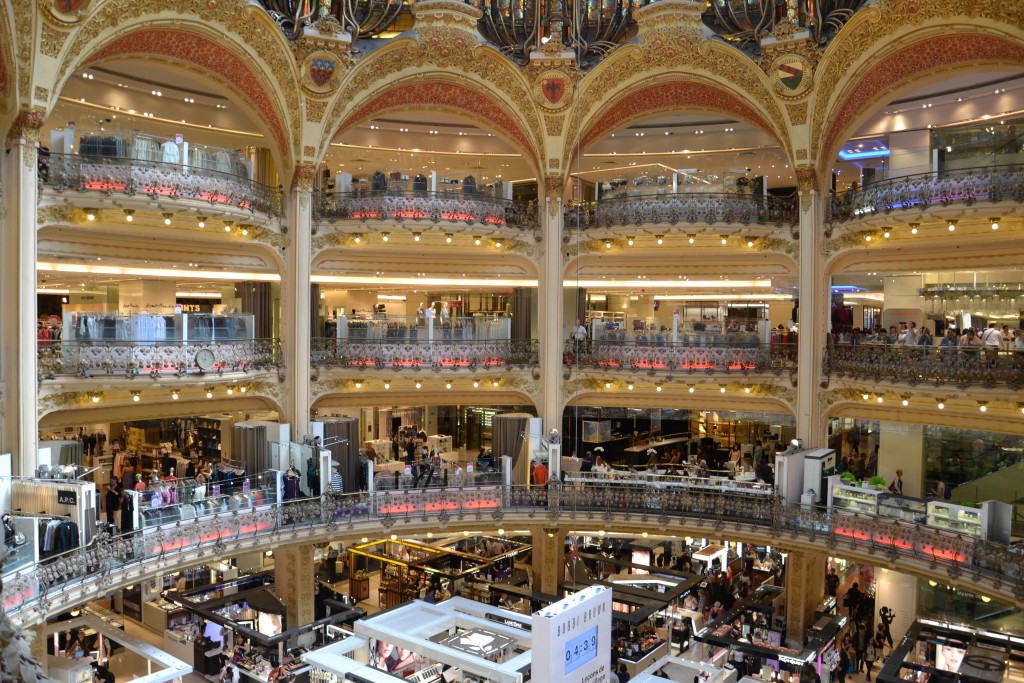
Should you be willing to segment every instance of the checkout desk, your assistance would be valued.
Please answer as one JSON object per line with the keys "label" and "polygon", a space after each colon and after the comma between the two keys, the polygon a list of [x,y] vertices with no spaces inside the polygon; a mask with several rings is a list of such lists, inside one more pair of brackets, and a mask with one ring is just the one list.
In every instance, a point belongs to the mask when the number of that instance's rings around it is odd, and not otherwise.
{"label": "checkout desk", "polygon": [[631,641],[624,647],[619,648],[618,655],[618,661],[625,665],[630,677],[634,677],[659,659],[669,654],[669,648],[667,643],[656,636],[651,636],[637,641]]}

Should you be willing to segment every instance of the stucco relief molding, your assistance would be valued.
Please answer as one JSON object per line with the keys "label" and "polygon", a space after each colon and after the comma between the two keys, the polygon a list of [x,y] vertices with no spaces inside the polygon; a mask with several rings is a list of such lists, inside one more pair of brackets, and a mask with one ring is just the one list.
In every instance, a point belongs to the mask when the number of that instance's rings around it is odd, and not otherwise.
{"label": "stucco relief molding", "polygon": [[[821,148],[826,121],[830,121],[837,105],[845,101],[848,92],[863,85],[864,70],[856,67],[866,55],[880,56],[879,42],[886,41],[886,52],[891,52],[907,45],[912,41],[893,40],[894,35],[904,37],[915,29],[929,23],[933,24],[937,33],[948,36],[957,19],[962,19],[964,25],[971,24],[971,32],[995,34],[994,30],[979,25],[978,19],[987,20],[987,25],[1000,24],[1018,30],[1024,23],[1024,4],[994,0],[881,0],[878,4],[860,9],[832,41],[823,56],[816,74],[816,93],[811,134],[812,147],[811,154],[815,158],[828,151]],[[913,42],[918,41],[921,36],[913,36]]]}
{"label": "stucco relief molding", "polygon": [[847,232],[842,234],[825,240],[823,247],[823,252],[829,261],[846,251],[856,248],[864,248],[867,244],[867,237],[874,237],[879,232],[876,230],[863,230],[865,231]]}
{"label": "stucco relief molding", "polygon": [[[443,26],[428,22],[417,26],[414,37],[399,39],[367,56],[351,70],[326,118],[322,150],[343,125],[349,125],[350,119],[372,96],[399,82],[402,72],[408,72],[407,82],[423,81],[421,75],[414,73],[435,66],[433,76],[442,71],[441,78],[456,79],[482,96],[497,101],[506,113],[527,138],[519,143],[526,146],[526,151],[536,162],[541,149],[544,127],[539,109],[531,97],[531,88],[522,74],[508,60],[491,46],[482,45],[474,23],[472,31],[458,25]],[[424,7],[434,2],[423,2]]]}
{"label": "stucco relief molding", "polygon": [[[283,135],[288,142],[281,151],[286,164],[300,146],[302,108],[296,68],[292,53],[280,30],[270,22],[269,26],[260,21],[259,16],[267,14],[247,0],[181,0],[171,16],[166,0],[103,0],[86,18],[74,33],[54,81],[61,84],[86,59],[83,55],[97,52],[102,46],[141,30],[150,30],[172,21],[176,30],[193,30],[207,35],[212,28],[222,32],[222,43],[230,44],[233,53],[247,63],[257,76],[262,76],[267,91],[283,99],[283,107],[274,111],[282,117]],[[224,40],[223,32],[238,38]],[[245,45],[244,51],[236,48]]]}
{"label": "stucco relief molding", "polygon": [[46,119],[41,111],[33,109],[20,112],[8,132],[6,144],[8,150],[24,140],[25,148],[23,153],[25,168],[34,168],[36,164],[38,143],[40,138],[40,130]]}

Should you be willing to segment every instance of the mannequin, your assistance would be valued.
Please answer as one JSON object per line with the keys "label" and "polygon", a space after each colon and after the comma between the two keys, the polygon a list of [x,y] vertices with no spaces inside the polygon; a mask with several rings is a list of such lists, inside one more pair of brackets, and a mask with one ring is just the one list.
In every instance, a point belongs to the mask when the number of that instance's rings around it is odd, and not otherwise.
{"label": "mannequin", "polygon": [[[136,475],[136,482],[134,486],[135,491],[140,492],[144,491],[146,489],[146,485],[143,481],[142,475],[141,473]],[[154,476],[155,479],[155,473]]]}

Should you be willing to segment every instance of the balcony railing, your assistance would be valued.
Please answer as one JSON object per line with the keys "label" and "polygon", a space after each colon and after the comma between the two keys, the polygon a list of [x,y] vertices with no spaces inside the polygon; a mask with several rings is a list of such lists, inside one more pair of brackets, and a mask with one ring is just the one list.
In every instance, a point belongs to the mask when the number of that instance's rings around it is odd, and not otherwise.
{"label": "balcony railing", "polygon": [[897,177],[869,184],[862,188],[833,195],[826,210],[826,224],[831,231],[833,225],[881,214],[887,215],[897,210],[922,211],[936,205],[946,207],[955,204],[969,206],[979,201],[997,202],[1007,200],[1016,203],[1024,202],[1024,167],[1012,165],[973,168],[946,172],[917,174]]}
{"label": "balcony railing", "polygon": [[910,385],[929,383],[939,386],[948,384],[963,389],[973,385],[985,387],[1005,386],[1014,390],[1024,387],[1024,352],[971,347],[912,346],[865,344],[852,345],[838,344],[825,347],[823,358],[823,372],[828,376],[876,382],[904,383]]}
{"label": "balcony railing", "polygon": [[471,225],[478,224],[527,230],[539,227],[535,203],[500,199],[476,192],[445,191],[441,192],[384,190],[380,191],[318,193],[315,198],[312,218],[319,221],[333,221],[342,220],[416,222]]}
{"label": "balcony railing", "polygon": [[793,344],[748,345],[744,346],[693,346],[668,342],[661,344],[595,341],[590,344],[568,344],[564,359],[566,365],[578,364],[584,367],[612,370],[639,370],[713,374],[718,373],[730,374],[771,373],[778,375],[797,371],[797,346]]}
{"label": "balcony railing", "polygon": [[756,195],[748,193],[687,193],[651,194],[620,198],[609,198],[564,209],[564,225],[569,228],[605,228],[661,224],[676,225],[681,223],[706,225],[731,224],[793,227],[799,222],[797,196]]}
{"label": "balcony railing", "polygon": [[540,518],[546,524],[601,525],[628,524],[699,530],[722,539],[736,533],[743,537],[786,539],[797,547],[848,548],[850,553],[881,558],[904,571],[954,580],[962,576],[971,584],[1009,600],[1024,593],[1024,555],[1007,546],[893,518],[789,504],[775,495],[747,494],[739,490],[700,490],[610,478],[604,481],[540,488],[492,486],[365,493],[307,499],[208,514],[192,522],[179,521],[120,536],[101,535],[90,545],[4,575],[2,604],[7,613],[29,624],[148,576],[203,563],[206,557],[219,557],[287,543],[314,543],[346,531],[355,536],[369,531],[384,534],[400,521],[404,533],[469,524],[483,525]]}
{"label": "balcony railing", "polygon": [[333,338],[314,338],[311,342],[311,363],[313,367],[336,368],[398,369],[407,368],[470,369],[532,366],[538,363],[538,344],[536,340],[516,341],[447,341],[442,338],[432,341],[423,340],[393,341],[385,339],[371,340],[341,340]]}
{"label": "balcony railing", "polygon": [[265,339],[211,342],[160,341],[156,342],[132,341],[40,341],[38,345],[38,372],[41,379],[71,376],[85,377],[110,375],[128,377],[147,374],[152,376],[171,375],[183,376],[191,374],[264,371],[281,367],[282,357],[280,339]]}
{"label": "balcony railing", "polygon": [[107,194],[140,195],[152,198],[191,199],[215,205],[230,206],[280,217],[282,210],[282,194],[280,190],[253,181],[246,177],[207,168],[135,159],[53,154],[40,162],[40,182],[60,192],[67,190],[103,192]]}

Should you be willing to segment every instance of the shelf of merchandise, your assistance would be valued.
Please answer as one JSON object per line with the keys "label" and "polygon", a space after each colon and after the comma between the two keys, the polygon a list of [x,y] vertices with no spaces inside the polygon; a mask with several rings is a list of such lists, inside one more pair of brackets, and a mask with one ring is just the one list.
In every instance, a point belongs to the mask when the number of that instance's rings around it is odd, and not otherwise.
{"label": "shelf of merchandise", "polygon": [[927,505],[927,525],[933,527],[971,536],[985,540],[988,536],[988,519],[987,511],[983,508],[956,505],[945,501],[930,501]]}
{"label": "shelf of merchandise", "polygon": [[839,509],[846,510],[850,512],[877,515],[879,507],[879,496],[885,492],[871,488],[864,488],[840,484],[835,484],[832,490],[832,507]]}

